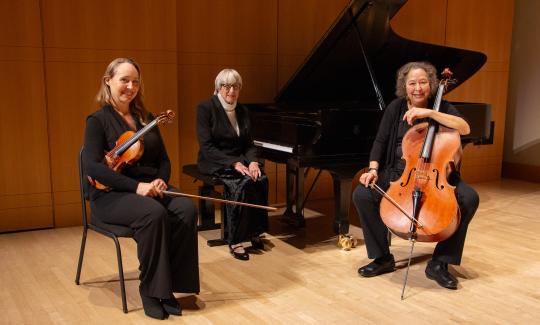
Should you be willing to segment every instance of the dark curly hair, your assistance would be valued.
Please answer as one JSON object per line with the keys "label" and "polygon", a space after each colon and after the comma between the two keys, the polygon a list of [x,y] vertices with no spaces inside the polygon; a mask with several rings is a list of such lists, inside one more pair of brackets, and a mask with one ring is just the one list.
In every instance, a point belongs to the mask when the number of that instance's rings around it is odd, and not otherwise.
{"label": "dark curly hair", "polygon": [[437,92],[439,81],[437,77],[437,72],[435,67],[431,63],[427,62],[409,62],[404,65],[397,71],[396,76],[396,89],[395,94],[399,97],[406,97],[406,82],[407,76],[410,71],[414,69],[423,69],[427,74],[431,92],[430,96],[434,96]]}

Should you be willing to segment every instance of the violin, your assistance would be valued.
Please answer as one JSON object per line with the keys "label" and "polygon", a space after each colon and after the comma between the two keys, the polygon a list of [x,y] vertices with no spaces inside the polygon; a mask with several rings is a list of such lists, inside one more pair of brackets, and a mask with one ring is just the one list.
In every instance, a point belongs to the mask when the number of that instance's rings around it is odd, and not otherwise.
{"label": "violin", "polygon": [[[399,179],[391,184],[387,192],[380,193],[387,199],[380,202],[380,214],[383,221],[390,231],[401,238],[426,242],[438,242],[449,238],[456,230],[460,221],[460,212],[455,193],[455,186],[449,185],[447,175],[459,164],[458,160],[461,155],[461,144],[459,132],[440,125],[435,121],[431,121],[415,125],[409,129],[402,140],[403,158],[407,162],[403,173]],[[452,75],[449,69],[445,69],[438,88],[433,109],[439,111],[440,103],[449,83],[453,82]]]}
{"label": "violin", "polygon": [[[113,149],[106,153],[104,160],[106,165],[111,169],[117,172],[120,172],[126,164],[132,165],[138,161],[143,154],[144,150],[144,145],[143,136],[156,126],[167,122],[171,123],[175,116],[175,114],[172,110],[168,110],[165,112],[160,114],[154,119],[137,132],[131,131],[127,131],[120,135]],[[102,184],[95,180],[89,178],[90,183],[98,189],[102,190],[109,191],[109,187]]]}

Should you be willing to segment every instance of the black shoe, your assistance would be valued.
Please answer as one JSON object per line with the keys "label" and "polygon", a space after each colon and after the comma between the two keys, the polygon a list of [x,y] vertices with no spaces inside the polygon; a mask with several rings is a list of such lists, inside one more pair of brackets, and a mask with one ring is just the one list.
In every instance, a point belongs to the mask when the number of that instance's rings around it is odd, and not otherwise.
{"label": "black shoe", "polygon": [[244,252],[239,252],[235,250],[237,250],[244,247],[238,246],[234,248],[230,245],[229,246],[231,255],[235,258],[241,260],[249,260],[249,255],[244,249]]}
{"label": "black shoe", "polygon": [[161,301],[163,308],[168,314],[173,315],[180,316],[182,315],[182,311],[181,307],[176,298],[172,294],[171,298],[166,299],[162,299]]}
{"label": "black shoe", "polygon": [[372,277],[383,274],[395,271],[395,261],[393,255],[389,254],[388,256],[382,258],[378,258],[366,265],[358,269],[359,274],[364,277]]}
{"label": "black shoe", "polygon": [[141,292],[141,298],[143,306],[144,311],[147,316],[157,319],[162,320],[168,317],[167,313],[164,309],[161,303],[159,298],[152,297],[144,295]]}
{"label": "black shoe", "polygon": [[446,263],[431,260],[429,261],[425,270],[425,273],[428,279],[434,280],[442,287],[453,290],[456,290],[458,285],[458,280],[453,275],[448,272],[447,265]]}
{"label": "black shoe", "polygon": [[264,244],[262,238],[258,236],[251,238],[251,243],[253,248],[256,249],[260,250],[264,250]]}

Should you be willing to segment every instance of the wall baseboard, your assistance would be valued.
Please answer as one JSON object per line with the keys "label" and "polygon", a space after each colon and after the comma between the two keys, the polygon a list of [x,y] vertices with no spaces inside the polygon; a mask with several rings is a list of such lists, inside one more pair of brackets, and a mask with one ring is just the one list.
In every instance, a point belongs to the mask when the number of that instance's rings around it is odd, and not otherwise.
{"label": "wall baseboard", "polygon": [[516,163],[504,162],[502,164],[502,177],[518,179],[527,181],[540,183],[540,166],[520,164]]}

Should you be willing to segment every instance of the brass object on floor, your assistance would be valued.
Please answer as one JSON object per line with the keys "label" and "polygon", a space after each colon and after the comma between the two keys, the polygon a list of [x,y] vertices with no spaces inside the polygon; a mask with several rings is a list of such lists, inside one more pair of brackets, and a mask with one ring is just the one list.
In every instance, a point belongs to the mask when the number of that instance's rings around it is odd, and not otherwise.
{"label": "brass object on floor", "polygon": [[355,239],[352,235],[346,234],[340,234],[338,238],[337,246],[342,249],[346,251],[347,251],[357,246],[357,239]]}

